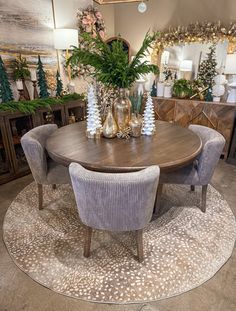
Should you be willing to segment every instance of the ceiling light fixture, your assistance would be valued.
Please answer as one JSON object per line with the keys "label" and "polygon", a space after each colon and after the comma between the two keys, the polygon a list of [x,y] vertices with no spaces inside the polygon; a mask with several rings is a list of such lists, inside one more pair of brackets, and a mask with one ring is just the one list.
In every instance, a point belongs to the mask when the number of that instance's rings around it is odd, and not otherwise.
{"label": "ceiling light fixture", "polygon": [[139,2],[138,9],[138,11],[141,13],[145,13],[147,9],[147,6],[145,2],[143,0],[140,4]]}

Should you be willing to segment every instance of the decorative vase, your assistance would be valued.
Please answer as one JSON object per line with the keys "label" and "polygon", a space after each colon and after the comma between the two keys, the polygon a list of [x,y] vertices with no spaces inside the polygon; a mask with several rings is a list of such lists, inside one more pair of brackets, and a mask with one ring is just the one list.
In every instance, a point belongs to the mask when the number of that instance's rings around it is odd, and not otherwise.
{"label": "decorative vase", "polygon": [[164,88],[164,98],[171,98],[172,96],[172,86],[170,85],[165,85]]}
{"label": "decorative vase", "polygon": [[119,131],[124,131],[128,126],[129,128],[129,124],[131,117],[131,109],[132,105],[130,100],[127,95],[127,93],[125,89],[121,89],[119,95],[119,97],[115,100],[114,105],[114,115]]}
{"label": "decorative vase", "polygon": [[157,97],[163,97],[164,95],[164,86],[165,86],[163,82],[158,82],[157,85]]}
{"label": "decorative vase", "polygon": [[107,138],[112,138],[116,137],[116,135],[118,131],[118,127],[116,122],[113,116],[112,112],[111,107],[109,107],[107,116],[103,125],[103,136]]}
{"label": "decorative vase", "polygon": [[132,113],[131,119],[130,122],[131,134],[132,137],[140,137],[142,132],[142,116],[136,113]]}

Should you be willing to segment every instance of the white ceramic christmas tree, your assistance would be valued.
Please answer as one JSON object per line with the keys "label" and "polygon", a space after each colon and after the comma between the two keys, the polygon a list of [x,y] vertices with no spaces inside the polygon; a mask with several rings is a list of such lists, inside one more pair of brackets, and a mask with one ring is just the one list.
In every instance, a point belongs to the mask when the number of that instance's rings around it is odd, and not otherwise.
{"label": "white ceramic christmas tree", "polygon": [[154,107],[152,99],[150,95],[148,95],[143,117],[143,123],[142,134],[145,135],[150,136],[154,134],[155,132],[155,116]]}
{"label": "white ceramic christmas tree", "polygon": [[101,132],[102,125],[101,121],[100,112],[99,110],[97,98],[93,85],[91,85],[89,86],[88,95],[87,114],[87,136],[90,138],[94,138],[100,136]]}

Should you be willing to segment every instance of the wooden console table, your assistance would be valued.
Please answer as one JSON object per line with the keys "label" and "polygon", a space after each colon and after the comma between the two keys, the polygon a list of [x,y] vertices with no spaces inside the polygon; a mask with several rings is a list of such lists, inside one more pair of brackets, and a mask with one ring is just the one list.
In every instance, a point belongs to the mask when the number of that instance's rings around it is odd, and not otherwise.
{"label": "wooden console table", "polygon": [[194,100],[185,100],[173,98],[170,99],[153,97],[153,99],[155,110],[155,115],[156,119],[176,123],[186,128],[191,124],[196,124],[206,126],[214,129],[221,133],[226,139],[226,144],[224,150],[224,157],[227,158],[228,157],[231,140],[236,112],[236,104],[222,103],[210,102],[206,102]]}

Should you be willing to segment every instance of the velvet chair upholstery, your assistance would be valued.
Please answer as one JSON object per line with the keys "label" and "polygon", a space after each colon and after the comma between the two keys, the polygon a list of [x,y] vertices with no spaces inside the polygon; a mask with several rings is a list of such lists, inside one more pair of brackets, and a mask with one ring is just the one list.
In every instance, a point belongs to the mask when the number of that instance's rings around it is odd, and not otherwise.
{"label": "velvet chair upholstery", "polygon": [[70,183],[70,180],[68,168],[58,164],[48,157],[45,147],[47,138],[57,129],[57,125],[53,124],[49,124],[47,125],[43,125],[35,128],[26,133],[21,139],[21,144],[23,149],[34,179],[38,185],[39,203],[39,209],[43,209],[43,183],[48,185],[52,184],[54,189],[56,188],[55,184],[65,184]]}
{"label": "velvet chair upholstery", "polygon": [[219,133],[213,129],[206,127],[198,125],[190,125],[189,129],[196,133],[201,138],[202,142],[202,150],[200,154],[196,160],[191,164],[185,167],[172,172],[165,173],[161,174],[160,183],[163,184],[186,184],[191,186],[191,190],[194,190],[194,186],[202,186],[202,202],[201,209],[204,213],[206,210],[206,201],[207,187],[210,182],[224,147],[225,143],[225,138]]}
{"label": "velvet chair upholstery", "polygon": [[84,248],[84,256],[87,257],[90,255],[90,249],[92,228],[97,229],[113,231],[136,231],[138,256],[140,263],[143,259],[142,229],[150,222],[152,216],[158,184],[160,171],[159,166],[153,166],[138,172],[130,173],[102,173],[89,171],[78,164],[72,163],[69,168],[70,175],[80,218],[82,223],[86,226],[87,230]]}

